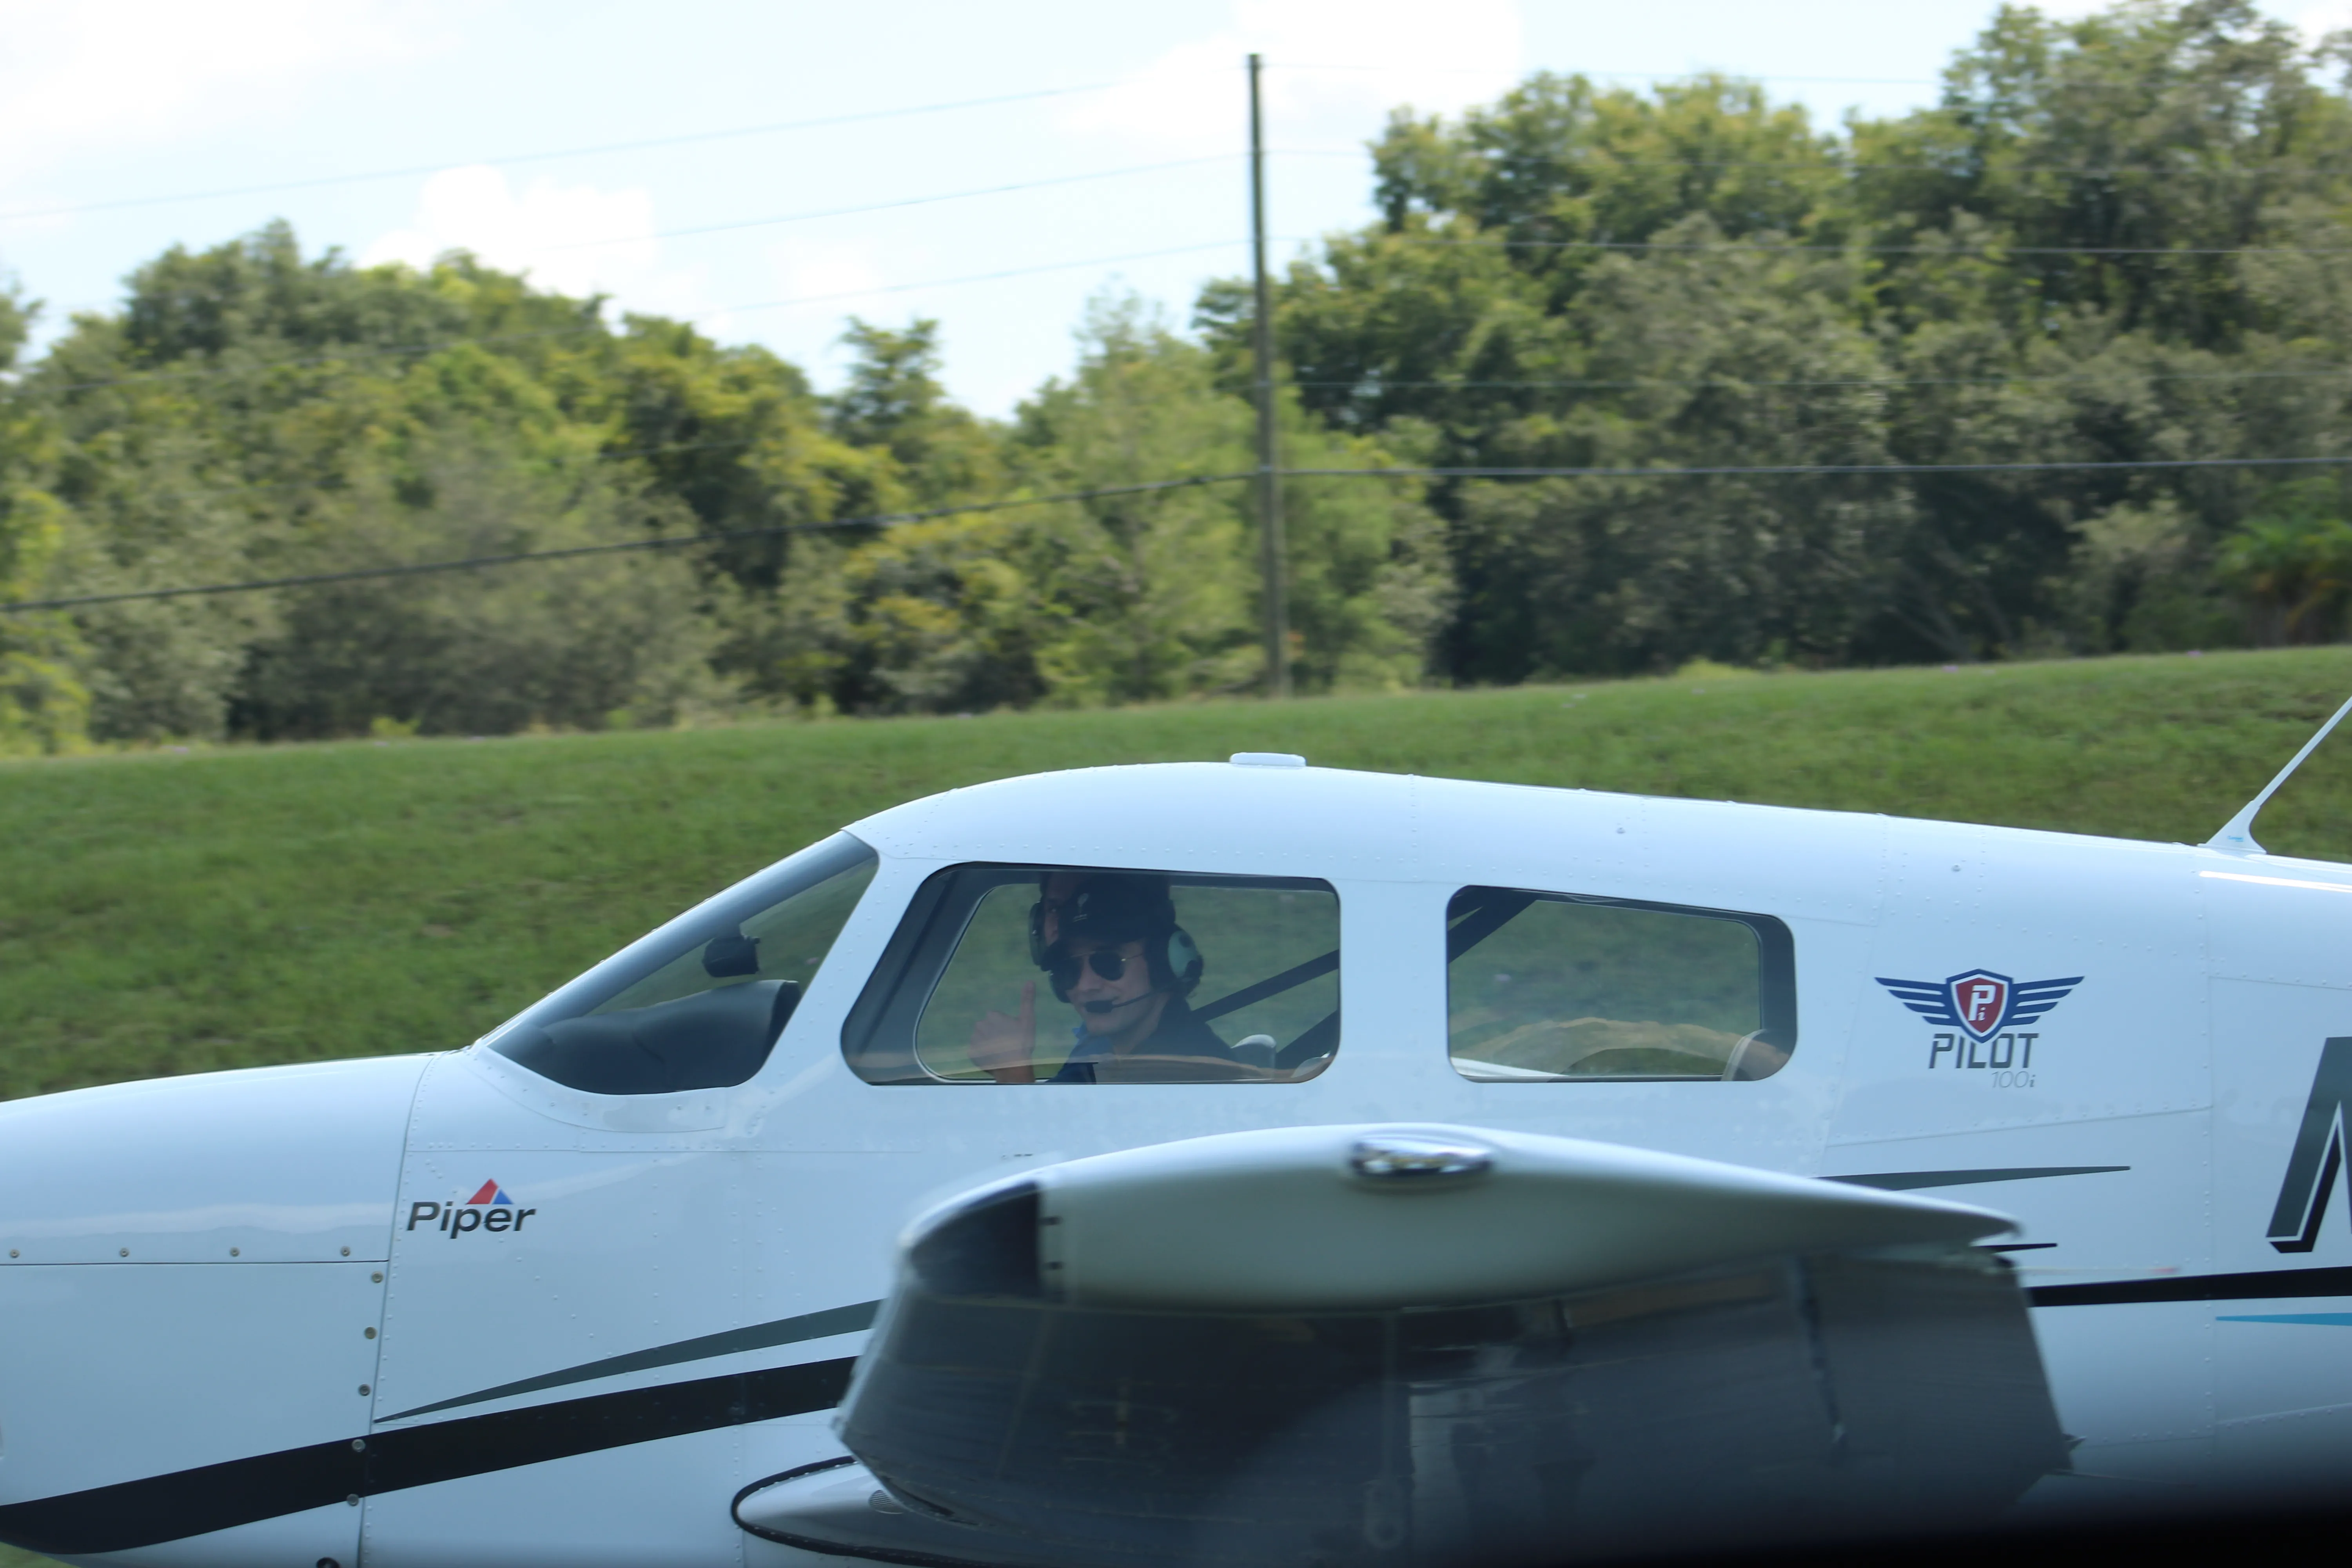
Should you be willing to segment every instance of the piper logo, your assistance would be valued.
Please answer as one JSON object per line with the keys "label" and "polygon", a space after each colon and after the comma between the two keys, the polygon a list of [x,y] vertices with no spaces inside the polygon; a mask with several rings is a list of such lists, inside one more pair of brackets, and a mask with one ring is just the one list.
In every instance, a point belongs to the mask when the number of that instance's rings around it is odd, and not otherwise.
{"label": "piper logo", "polygon": [[428,1222],[453,1239],[475,1229],[492,1233],[520,1232],[526,1220],[537,1212],[535,1208],[518,1207],[495,1180],[488,1180],[467,1201],[446,1205],[431,1200],[413,1202],[406,1229],[412,1232]]}

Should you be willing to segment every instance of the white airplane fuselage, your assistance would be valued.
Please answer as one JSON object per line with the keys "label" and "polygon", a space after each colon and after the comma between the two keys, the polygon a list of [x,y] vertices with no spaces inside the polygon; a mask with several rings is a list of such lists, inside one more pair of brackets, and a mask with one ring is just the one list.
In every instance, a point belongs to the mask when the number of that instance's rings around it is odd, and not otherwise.
{"label": "white airplane fuselage", "polygon": [[[911,803],[851,826],[880,865],[763,1067],[739,1087],[654,1096],[567,1089],[490,1049],[263,1069],[82,1090],[0,1107],[0,1538],[75,1560],[167,1565],[723,1564],[793,1559],[736,1527],[729,1500],[757,1479],[838,1453],[830,1416],[910,1215],[981,1182],[1074,1158],[1228,1131],[1377,1121],[1435,1122],[1566,1136],[1965,1201],[2010,1214],[2050,1388],[2078,1472],[2042,1482],[2027,1508],[2097,1488],[2153,1500],[2304,1483],[2352,1460],[2352,1199],[2328,1206],[2345,1137],[2328,1068],[2352,1081],[2352,867],[2201,848],[1887,817],[1290,768],[1187,764],[1040,774]],[[865,1082],[844,1064],[844,1020],[926,878],[975,861],[1321,879],[1339,895],[1343,1030],[1328,1070],[1300,1083],[887,1086]],[[1784,921],[1794,942],[1799,1036],[1785,1068],[1756,1081],[1473,1081],[1448,1061],[1445,934],[1448,900],[1474,884],[1759,913]]]}

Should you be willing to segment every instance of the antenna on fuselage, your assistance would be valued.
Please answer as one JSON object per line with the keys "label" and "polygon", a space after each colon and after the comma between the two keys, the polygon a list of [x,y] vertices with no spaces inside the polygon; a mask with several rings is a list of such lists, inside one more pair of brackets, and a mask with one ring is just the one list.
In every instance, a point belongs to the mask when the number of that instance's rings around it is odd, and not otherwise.
{"label": "antenna on fuselage", "polygon": [[2237,812],[2204,847],[2241,853],[2267,853],[2252,837],[2252,828],[2255,816],[2284,783],[2352,710],[2352,699],[2347,699],[2262,791]]}

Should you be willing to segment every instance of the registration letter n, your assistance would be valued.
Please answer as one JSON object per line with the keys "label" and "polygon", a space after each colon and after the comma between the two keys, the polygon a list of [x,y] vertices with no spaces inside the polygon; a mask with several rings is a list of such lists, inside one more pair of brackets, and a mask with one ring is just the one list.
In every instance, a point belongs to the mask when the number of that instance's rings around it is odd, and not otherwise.
{"label": "registration letter n", "polygon": [[2326,1039],[2267,1235],[2273,1247],[2284,1253],[2309,1252],[2314,1247],[2332,1189],[2344,1161],[2347,1105],[2352,1105],[2352,1037]]}

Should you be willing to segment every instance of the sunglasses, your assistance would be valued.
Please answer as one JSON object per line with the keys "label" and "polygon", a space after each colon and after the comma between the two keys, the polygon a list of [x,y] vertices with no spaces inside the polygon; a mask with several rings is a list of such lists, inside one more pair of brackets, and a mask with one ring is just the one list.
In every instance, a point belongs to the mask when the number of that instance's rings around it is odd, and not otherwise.
{"label": "sunglasses", "polygon": [[1055,959],[1048,968],[1049,976],[1057,989],[1066,991],[1074,987],[1081,977],[1082,970],[1088,968],[1104,980],[1116,981],[1123,977],[1129,960],[1111,949],[1098,949],[1082,957],[1070,955]]}

